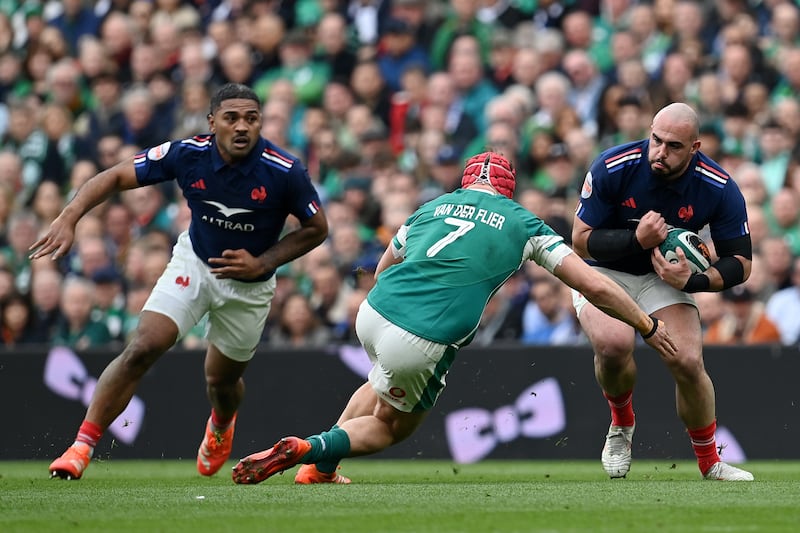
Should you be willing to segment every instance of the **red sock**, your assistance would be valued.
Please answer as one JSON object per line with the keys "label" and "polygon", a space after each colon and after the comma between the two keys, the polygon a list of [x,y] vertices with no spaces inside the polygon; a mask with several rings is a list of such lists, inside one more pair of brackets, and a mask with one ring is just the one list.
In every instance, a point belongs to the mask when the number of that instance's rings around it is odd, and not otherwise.
{"label": "red sock", "polygon": [[715,440],[716,422],[714,420],[711,424],[703,428],[692,429],[688,429],[688,433],[690,437],[693,448],[697,457],[699,469],[704,476],[714,463],[721,461],[717,448]]}
{"label": "red sock", "polygon": [[633,426],[635,421],[634,411],[632,405],[632,390],[630,390],[618,396],[611,396],[603,391],[603,393],[608,402],[611,411],[612,421],[612,425],[619,426]]}
{"label": "red sock", "polygon": [[212,426],[218,430],[223,430],[227,429],[230,425],[234,417],[230,417],[226,419],[221,417],[212,407],[211,416],[211,422]]}
{"label": "red sock", "polygon": [[76,437],[76,442],[82,442],[87,444],[93,448],[96,446],[103,434],[103,429],[96,424],[87,420],[83,420]]}

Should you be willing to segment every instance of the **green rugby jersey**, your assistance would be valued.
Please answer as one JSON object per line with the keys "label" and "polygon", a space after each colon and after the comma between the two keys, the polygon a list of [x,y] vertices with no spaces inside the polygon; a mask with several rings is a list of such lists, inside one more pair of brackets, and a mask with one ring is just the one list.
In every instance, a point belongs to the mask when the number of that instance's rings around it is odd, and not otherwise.
{"label": "green rugby jersey", "polygon": [[381,273],[367,298],[371,306],[392,323],[420,337],[442,344],[464,346],[472,340],[487,302],[506,280],[529,258],[551,271],[571,249],[564,244],[563,238],[542,221],[517,203],[503,196],[480,190],[459,189],[424,204],[409,218],[394,238],[392,245],[405,257],[401,263],[391,266]]}

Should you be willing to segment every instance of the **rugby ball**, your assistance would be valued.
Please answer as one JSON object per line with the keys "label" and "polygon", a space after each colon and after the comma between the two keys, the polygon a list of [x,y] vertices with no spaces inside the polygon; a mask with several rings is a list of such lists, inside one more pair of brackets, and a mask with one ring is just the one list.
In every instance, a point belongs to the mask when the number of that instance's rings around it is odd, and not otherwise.
{"label": "rugby ball", "polygon": [[703,272],[708,268],[711,263],[711,256],[710,251],[706,243],[695,233],[689,230],[682,228],[673,228],[668,231],[666,239],[658,246],[665,259],[671,263],[679,263],[679,257],[676,252],[677,248],[681,248],[685,254],[690,268],[693,273]]}

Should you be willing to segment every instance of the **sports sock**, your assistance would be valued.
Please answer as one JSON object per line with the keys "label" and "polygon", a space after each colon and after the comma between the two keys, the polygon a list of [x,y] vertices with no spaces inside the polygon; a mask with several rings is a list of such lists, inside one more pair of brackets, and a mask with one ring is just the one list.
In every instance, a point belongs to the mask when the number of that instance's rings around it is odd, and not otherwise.
{"label": "sports sock", "polygon": [[84,443],[88,445],[92,448],[96,447],[103,434],[103,429],[96,424],[87,420],[84,420],[80,427],[75,440],[76,443]]}
{"label": "sports sock", "polygon": [[230,425],[234,417],[226,418],[221,418],[217,412],[212,408],[211,415],[211,424],[213,429],[217,431],[225,431]]}
{"label": "sports sock", "polygon": [[635,422],[635,418],[632,403],[632,395],[633,391],[631,390],[617,396],[611,396],[603,391],[603,393],[608,402],[611,411],[612,421],[612,425],[619,426],[633,426]]}
{"label": "sports sock", "polygon": [[704,476],[715,463],[722,461],[718,453],[715,439],[716,425],[716,419],[711,424],[703,428],[692,429],[688,429],[688,433],[691,439],[692,446],[697,457],[699,469]]}
{"label": "sports sock", "polygon": [[306,439],[311,445],[311,450],[302,458],[301,462],[307,464],[315,464],[320,462],[327,463],[335,462],[336,463],[349,454],[350,448],[350,440],[348,434],[341,428],[335,427],[328,431],[319,434],[311,436]]}
{"label": "sports sock", "polygon": [[[339,461],[338,460],[334,461],[323,461],[316,463],[316,467],[319,472],[324,473],[332,473],[336,471],[339,465]],[[338,429],[339,427],[338,425],[334,424],[331,429],[332,430]],[[349,450],[349,444],[348,446],[348,452]]]}

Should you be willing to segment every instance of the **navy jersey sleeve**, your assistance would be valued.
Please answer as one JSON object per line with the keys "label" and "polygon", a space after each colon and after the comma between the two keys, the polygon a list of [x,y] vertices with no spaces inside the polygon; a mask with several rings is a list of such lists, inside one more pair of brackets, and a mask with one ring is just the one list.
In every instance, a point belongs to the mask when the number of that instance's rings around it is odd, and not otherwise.
{"label": "navy jersey sleeve", "polygon": [[290,208],[289,212],[301,221],[307,220],[319,211],[321,203],[318,194],[304,165],[299,160],[294,162],[288,176],[289,193],[288,197],[292,199],[293,203]]}
{"label": "navy jersey sleeve", "polygon": [[168,141],[156,146],[142,151],[135,155],[134,162],[137,180],[140,185],[144,186],[174,179],[177,175],[176,170],[177,163],[180,159],[181,145]]}
{"label": "navy jersey sleeve", "polygon": [[712,240],[716,242],[721,241],[738,238],[749,234],[749,229],[745,201],[743,196],[737,184],[733,179],[729,179],[723,191],[721,200],[718,205],[717,209],[709,223]]}
{"label": "navy jersey sleeve", "polygon": [[612,199],[611,181],[602,157],[598,157],[592,164],[585,177],[581,190],[579,203],[576,213],[579,218],[589,226],[593,228],[602,227],[607,220],[611,217],[614,207]]}

